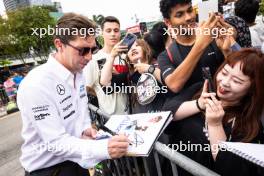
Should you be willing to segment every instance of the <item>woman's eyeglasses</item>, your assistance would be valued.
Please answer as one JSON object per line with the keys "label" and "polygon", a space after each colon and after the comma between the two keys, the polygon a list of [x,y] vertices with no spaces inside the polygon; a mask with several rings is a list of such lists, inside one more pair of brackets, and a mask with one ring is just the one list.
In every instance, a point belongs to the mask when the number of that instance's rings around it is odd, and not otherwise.
{"label": "woman's eyeglasses", "polygon": [[92,54],[96,54],[99,50],[100,49],[96,46],[91,48],[89,47],[78,48],[68,43],[65,45],[67,45],[79,51],[79,55],[82,56],[84,56],[90,53],[90,50]]}

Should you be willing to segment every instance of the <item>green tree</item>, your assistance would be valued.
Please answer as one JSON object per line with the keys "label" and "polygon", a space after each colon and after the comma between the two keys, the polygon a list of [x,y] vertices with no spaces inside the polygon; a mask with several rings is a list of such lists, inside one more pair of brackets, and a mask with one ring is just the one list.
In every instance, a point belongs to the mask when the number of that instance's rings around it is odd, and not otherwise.
{"label": "green tree", "polygon": [[0,16],[0,59],[1,57],[1,56],[5,55],[5,50],[7,31],[6,20],[4,19]]}
{"label": "green tree", "polygon": [[264,0],[262,0],[260,4],[260,8],[259,11],[264,17]]}
{"label": "green tree", "polygon": [[44,5],[45,6],[41,6],[41,8],[46,9],[50,12],[58,12],[58,10],[54,4],[54,6]]}
{"label": "green tree", "polygon": [[42,38],[34,33],[34,29],[39,33],[41,28],[43,30],[49,28],[47,27],[53,28],[55,25],[55,20],[49,16],[49,10],[45,8],[38,6],[23,8],[8,13],[8,19],[4,20],[4,24],[0,25],[0,35],[1,39],[0,46],[0,50],[5,54],[16,58],[21,60],[25,63],[24,59],[30,50],[38,57],[42,59],[46,60],[51,46],[52,46],[52,36],[46,35],[42,36]]}
{"label": "green tree", "polygon": [[104,45],[104,41],[102,35],[101,35],[96,38],[96,39],[101,46],[103,47]]}
{"label": "green tree", "polygon": [[104,16],[100,14],[98,15],[93,15],[93,20],[98,26],[102,26],[101,25],[104,19]]}
{"label": "green tree", "polygon": [[2,59],[1,61],[0,59],[0,66],[3,67],[8,67],[12,62],[10,60],[6,59]]}

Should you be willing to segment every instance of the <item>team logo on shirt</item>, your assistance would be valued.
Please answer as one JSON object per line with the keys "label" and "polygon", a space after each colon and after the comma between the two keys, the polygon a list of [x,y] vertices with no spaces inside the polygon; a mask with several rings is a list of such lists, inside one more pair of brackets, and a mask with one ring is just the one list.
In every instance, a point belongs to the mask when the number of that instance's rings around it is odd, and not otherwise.
{"label": "team logo on shirt", "polygon": [[208,53],[208,56],[214,55],[215,53],[216,52],[212,52]]}
{"label": "team logo on shirt", "polygon": [[56,89],[59,95],[64,95],[65,93],[65,89],[63,85],[59,84],[56,86]]}
{"label": "team logo on shirt", "polygon": [[86,86],[82,85],[80,87],[80,92],[85,91],[85,87]]}
{"label": "team logo on shirt", "polygon": [[40,120],[44,120],[45,118],[46,117],[51,115],[48,113],[40,113],[42,114],[34,115],[34,117],[36,121]]}

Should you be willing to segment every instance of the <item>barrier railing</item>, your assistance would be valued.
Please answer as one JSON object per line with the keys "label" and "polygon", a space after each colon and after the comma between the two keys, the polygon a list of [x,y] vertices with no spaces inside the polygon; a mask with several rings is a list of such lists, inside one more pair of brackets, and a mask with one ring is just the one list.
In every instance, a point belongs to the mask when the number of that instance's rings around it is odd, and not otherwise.
{"label": "barrier railing", "polygon": [[[132,175],[141,176],[141,175],[150,176],[154,175],[162,176],[162,170],[160,162],[160,156],[162,156],[169,160],[171,165],[172,171],[173,176],[177,176],[178,174],[177,167],[180,167],[194,175],[201,176],[215,176],[219,175],[211,170],[196,162],[178,152],[173,150],[164,144],[157,141],[154,145],[153,151],[150,157],[152,158],[140,157],[124,157],[120,159],[112,160],[108,160],[103,163],[105,170],[106,170],[113,175],[122,176],[134,176]],[[102,117],[107,120],[111,117],[105,113],[95,106],[91,104],[88,104],[88,108],[89,108],[92,116],[98,115]],[[152,171],[153,167],[149,170],[149,165],[153,166],[153,162],[155,163],[155,167],[156,171]],[[107,173],[102,174],[107,176]],[[154,161],[152,160],[154,157]]]}

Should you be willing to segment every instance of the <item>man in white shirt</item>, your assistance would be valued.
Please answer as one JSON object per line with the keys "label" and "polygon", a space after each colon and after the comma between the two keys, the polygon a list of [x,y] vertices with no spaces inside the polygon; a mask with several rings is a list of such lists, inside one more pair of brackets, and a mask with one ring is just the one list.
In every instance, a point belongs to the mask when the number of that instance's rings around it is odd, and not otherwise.
{"label": "man in white shirt", "polygon": [[[22,135],[24,142],[21,149],[22,153],[20,160],[28,176],[36,175],[41,176],[48,175],[71,176],[85,176],[89,174],[86,168],[91,167],[105,159],[122,157],[126,152],[128,145],[128,140],[126,136],[122,135],[115,136],[109,139],[101,140],[94,140],[96,132],[91,126],[87,106],[88,101],[84,83],[84,78],[82,74],[82,70],[91,59],[92,53],[96,51],[95,36],[88,32],[96,28],[90,20],[83,16],[72,13],[67,13],[57,23],[57,29],[69,29],[70,33],[56,33],[54,37],[54,42],[57,52],[53,54],[50,54],[48,62],[36,68],[29,73],[21,83],[17,95],[17,102],[21,113],[23,125],[22,131]],[[84,28],[88,33],[80,33]]]}
{"label": "man in white shirt", "polygon": [[[84,75],[86,79],[86,85],[89,93],[92,94],[92,90],[94,90],[96,94],[98,100],[99,108],[106,113],[111,115],[116,114],[128,114],[128,107],[127,98],[125,94],[116,92],[112,94],[107,95],[103,90],[101,84],[100,86],[99,80],[101,75],[100,73],[103,66],[106,60],[110,55],[112,49],[120,40],[121,33],[120,32],[120,23],[117,17],[109,16],[104,19],[101,26],[103,39],[104,39],[104,46],[99,52],[94,55],[92,60],[84,69]],[[122,59],[116,56],[113,70],[119,73],[122,72],[127,71],[126,65]]]}

